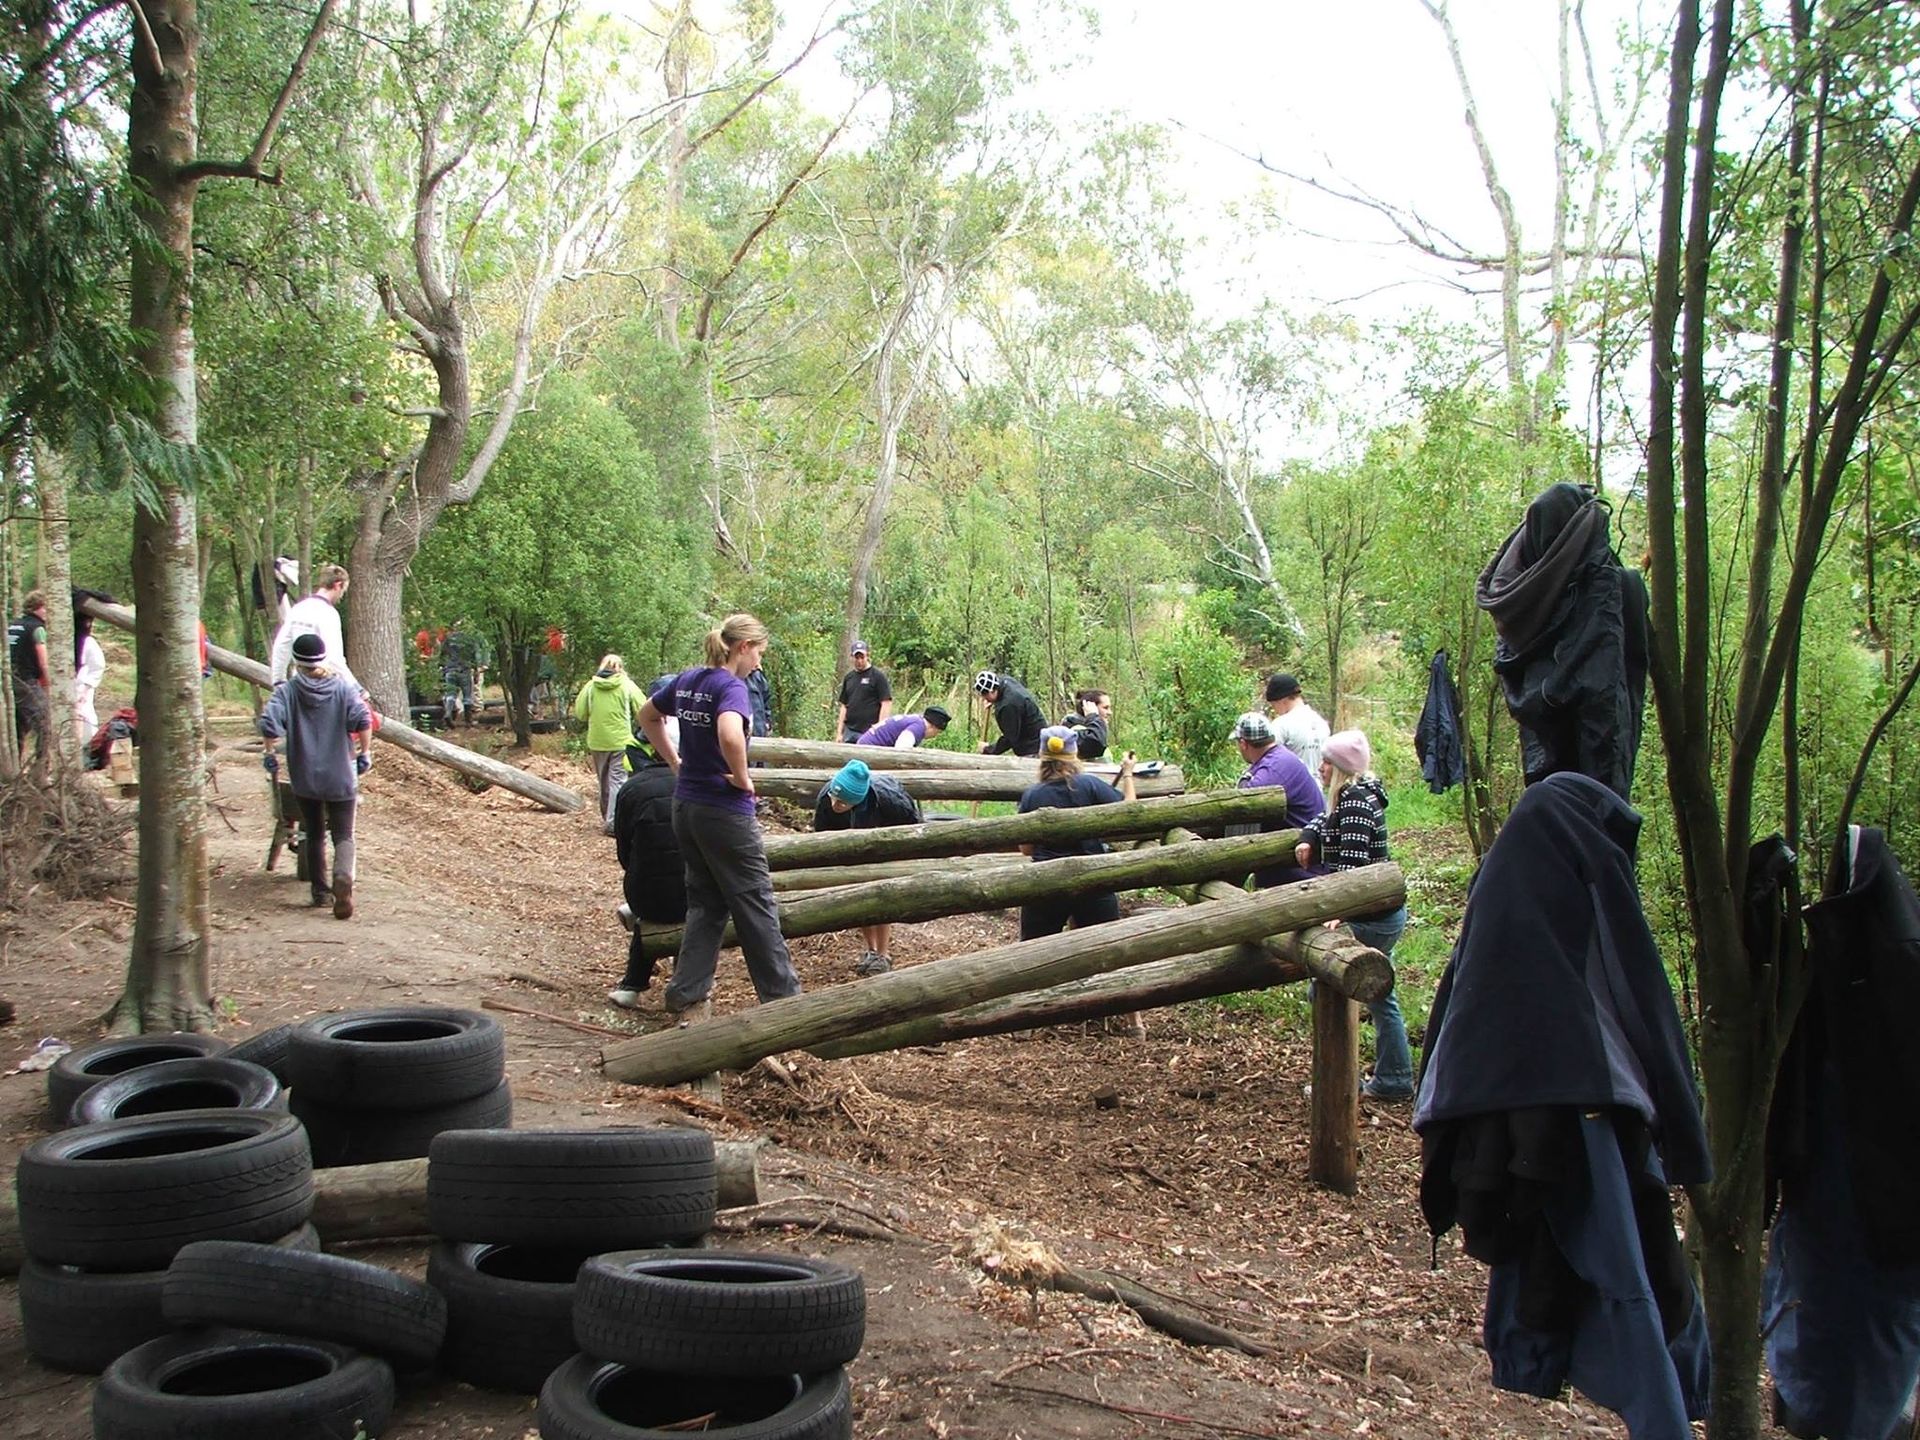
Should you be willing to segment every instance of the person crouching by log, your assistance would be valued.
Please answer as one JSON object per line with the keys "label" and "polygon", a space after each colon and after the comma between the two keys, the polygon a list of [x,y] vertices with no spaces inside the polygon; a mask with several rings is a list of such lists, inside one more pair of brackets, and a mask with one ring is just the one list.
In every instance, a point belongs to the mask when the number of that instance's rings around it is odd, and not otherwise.
{"label": "person crouching by log", "polygon": [[914,748],[944,732],[951,722],[951,715],[943,706],[928,705],[922,713],[897,715],[881,722],[861,733],[855,743],[859,745],[906,749]]}
{"label": "person crouching by log", "polygon": [[[1046,808],[1074,808],[1136,799],[1133,752],[1127,752],[1119,768],[1120,790],[1101,779],[1083,772],[1078,756],[1079,732],[1065,726],[1048,726],[1039,733],[1040,761],[1038,782],[1022,794],[1017,810],[1023,814]],[[1036,900],[1022,907],[1020,939],[1027,940],[1060,933],[1070,920],[1076,930],[1119,919],[1118,897],[1110,892],[1052,900]],[[1096,838],[1073,843],[1069,849],[1022,843],[1019,849],[1037,862],[1069,856],[1108,853],[1109,846]],[[1137,1011],[1129,1017],[1131,1033],[1144,1038],[1144,1023]]]}
{"label": "person crouching by log", "polygon": [[[1305,826],[1294,856],[1302,868],[1318,860],[1337,873],[1389,860],[1385,814],[1388,802],[1384,787],[1372,771],[1370,745],[1363,731],[1346,730],[1332,734],[1323,744],[1320,777],[1327,799],[1327,810]],[[1376,1059],[1373,1075],[1360,1086],[1363,1094],[1378,1101],[1403,1101],[1412,1099],[1414,1075],[1407,1031],[1394,991],[1369,1004],[1375,1030]],[[1347,922],[1353,936],[1389,958],[1407,923],[1405,903],[1385,912],[1353,917]],[[1342,921],[1333,918],[1326,927],[1337,927]]]}
{"label": "person crouching by log", "polygon": [[[748,765],[748,735],[752,711],[745,678],[759,667],[770,637],[766,627],[751,614],[729,615],[705,640],[706,664],[684,671],[640,707],[640,727],[647,740],[676,773],[672,824],[683,858],[688,907],[681,947],[663,1000],[668,1011],[685,1023],[709,1017],[714,976],[724,926],[730,914],[749,974],[761,1002],[798,994],[803,990],[780,930],[763,840],[755,813],[755,787]],[[669,715],[680,720],[680,747],[666,735]]]}
{"label": "person crouching by log", "polygon": [[[291,643],[292,674],[274,688],[257,722],[265,743],[262,765],[277,779],[279,771],[278,743],[285,742],[288,781],[300,805],[313,907],[331,903],[335,919],[346,920],[354,914],[355,856],[354,830],[357,778],[370,768],[371,712],[357,689],[330,667],[326,642],[317,632],[297,635]],[[326,849],[329,835],[334,847],[331,890],[327,884]]]}
{"label": "person crouching by log", "polygon": [[624,902],[617,908],[620,921],[631,933],[626,969],[617,987],[608,992],[609,1003],[624,1009],[638,1008],[639,992],[650,989],[656,961],[645,955],[639,922],[682,925],[688,912],[684,862],[672,825],[675,773],[644,740],[638,739],[625,751],[632,773],[619,790],[614,807],[614,835],[617,855],[623,870]]}
{"label": "person crouching by log", "polygon": [[[922,819],[919,803],[905,792],[898,782],[885,775],[873,774],[862,760],[847,761],[817,795],[812,829],[816,832],[876,828],[918,824]],[[891,923],[860,925],[865,949],[855,971],[860,976],[883,974],[892,969],[889,947]]]}

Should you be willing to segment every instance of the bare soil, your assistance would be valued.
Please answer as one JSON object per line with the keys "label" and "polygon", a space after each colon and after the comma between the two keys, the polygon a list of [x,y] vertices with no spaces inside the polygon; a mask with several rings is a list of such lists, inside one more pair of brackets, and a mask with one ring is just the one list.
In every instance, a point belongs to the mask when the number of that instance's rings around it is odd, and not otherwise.
{"label": "bare soil", "polygon": [[[597,1070],[600,1038],[535,1015],[503,1013],[518,1125],[693,1122],[726,1137],[770,1136],[759,1210],[729,1215],[719,1241],[836,1257],[863,1270],[871,1299],[867,1348],[852,1370],[859,1437],[878,1437],[1517,1436],[1625,1433],[1610,1416],[1582,1402],[1536,1402],[1491,1390],[1478,1333],[1484,1271],[1445,1241],[1435,1269],[1415,1200],[1419,1150],[1404,1106],[1366,1106],[1360,1194],[1341,1198],[1306,1183],[1308,1042],[1268,1016],[1197,1004],[1151,1017],[1146,1040],[1080,1027],[830,1063],[804,1059],[792,1086],[761,1070],[726,1078],[722,1104],[610,1083]],[[308,907],[290,868],[262,870],[272,820],[256,756],[236,747],[222,752],[212,832],[220,1033],[235,1038],[321,1011],[410,1002],[476,1007],[490,999],[626,1034],[665,1024],[657,1008],[628,1016],[603,1001],[625,958],[614,847],[587,813],[559,817],[496,790],[474,795],[450,774],[383,747],[360,810],[359,914],[344,924]],[[0,991],[19,1005],[19,1022],[0,1036],[0,1069],[17,1063],[43,1035],[83,1043],[118,991],[132,918],[125,896],[65,902],[37,893],[1,924]],[[1162,1290],[1269,1351],[1261,1356],[1190,1345],[1149,1328],[1126,1306],[997,1282],[998,1262],[1028,1245]],[[49,1372],[24,1354],[11,1280],[0,1282],[0,1436],[76,1440],[89,1435],[90,1379]],[[405,1382],[390,1436],[533,1436],[533,1402],[430,1377]],[[997,912],[896,929],[895,963],[911,965],[1015,939],[1015,917]],[[0,1166],[47,1127],[42,1076],[12,1072],[0,1079]],[[851,982],[857,935],[798,940],[794,955],[809,988]],[[753,1003],[737,953],[723,957],[716,1006],[722,1014]],[[425,1245],[399,1242],[354,1252],[419,1273]],[[528,768],[586,789],[584,767],[535,755]],[[1117,1108],[1095,1107],[1101,1090],[1118,1091]]]}

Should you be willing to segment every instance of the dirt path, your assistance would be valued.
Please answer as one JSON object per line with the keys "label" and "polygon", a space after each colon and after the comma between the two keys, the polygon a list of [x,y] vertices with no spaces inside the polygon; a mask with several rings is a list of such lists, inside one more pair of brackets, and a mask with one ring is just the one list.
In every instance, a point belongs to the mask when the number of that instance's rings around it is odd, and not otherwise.
{"label": "dirt path", "polygon": [[[1624,1433],[1609,1417],[1581,1403],[1531,1402],[1491,1391],[1477,1337],[1483,1271],[1445,1244],[1437,1272],[1413,1198],[1419,1155],[1404,1106],[1368,1108],[1359,1197],[1333,1197],[1304,1183],[1307,1049],[1268,1018],[1201,1005],[1153,1019],[1145,1042],[1078,1028],[835,1063],[807,1062],[793,1088],[762,1072],[727,1079],[723,1113],[601,1079],[594,1038],[536,1018],[504,1014],[517,1124],[699,1122],[723,1136],[771,1135],[762,1192],[781,1201],[733,1223],[759,1225],[726,1241],[835,1256],[864,1270],[871,1300],[868,1345],[852,1371],[860,1437],[1100,1437],[1249,1435],[1508,1436]],[[403,1002],[474,1006],[490,996],[597,1025],[641,1031],[663,1022],[656,1010],[626,1017],[603,1004],[626,943],[609,916],[620,887],[611,845],[588,816],[554,816],[498,791],[476,796],[444,773],[384,748],[362,804],[359,914],[346,924],[304,907],[304,885],[260,869],[271,824],[257,761],[241,753],[221,765],[212,840],[221,1033],[235,1037],[319,1011]],[[19,1024],[0,1035],[0,1063],[11,1066],[44,1034],[82,1042],[117,990],[132,912],[122,903],[33,900],[15,922],[0,986],[20,1006]],[[1107,1269],[1184,1298],[1272,1350],[1260,1356],[1190,1346],[1147,1328],[1122,1305],[997,1284],[974,1255],[1031,1240],[1072,1264]],[[79,1440],[89,1435],[87,1378],[58,1376],[25,1357],[10,1282],[0,1282],[0,1436]],[[441,1439],[533,1435],[532,1403],[430,1378],[405,1382],[391,1435]],[[1015,938],[1013,917],[990,914],[898,929],[895,961],[909,965]],[[47,1123],[39,1075],[0,1078],[0,1159],[7,1167]],[[793,947],[809,987],[849,982],[858,941],[820,936]],[[720,1011],[752,1001],[737,955],[722,958]],[[425,1249],[394,1244],[355,1252],[418,1273]],[[556,759],[530,765],[571,784],[585,776]],[[1101,1089],[1119,1092],[1116,1109],[1092,1104]]]}

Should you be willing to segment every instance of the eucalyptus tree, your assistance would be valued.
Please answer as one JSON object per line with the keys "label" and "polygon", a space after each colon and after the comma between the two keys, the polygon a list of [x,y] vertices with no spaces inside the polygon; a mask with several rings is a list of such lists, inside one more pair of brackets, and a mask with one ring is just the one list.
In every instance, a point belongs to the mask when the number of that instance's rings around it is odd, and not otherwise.
{"label": "eucalyptus tree", "polygon": [[622,199],[659,141],[660,128],[637,113],[640,66],[632,35],[615,27],[578,24],[568,1],[455,0],[429,10],[369,5],[353,53],[371,86],[346,142],[349,186],[375,236],[370,273],[382,309],[417,368],[421,398],[407,412],[425,427],[396,455],[357,473],[349,659],[381,709],[403,714],[406,704],[402,582],[423,539],[449,505],[466,504],[477,495],[544,369],[567,337],[543,333],[542,322],[557,289],[604,259]]}
{"label": "eucalyptus tree", "polygon": [[[1824,855],[1833,836],[1805,829],[1800,701],[1807,606],[1863,481],[1863,437],[1876,421],[1908,410],[1920,348],[1920,283],[1910,259],[1920,192],[1920,134],[1912,125],[1910,78],[1920,58],[1920,19],[1909,6],[1826,7],[1799,0],[1737,10],[1732,0],[1680,0],[1673,34],[1655,242],[1646,492],[1652,602],[1651,671],[1697,968],[1700,1061],[1715,1179],[1690,1191],[1714,1354],[1711,1436],[1739,1440],[1761,1433],[1757,1409],[1766,1121],[1779,1061],[1809,980],[1795,882],[1772,935],[1746,932],[1749,854],[1755,835],[1778,826],[1800,854]],[[1730,451],[1741,459],[1739,504],[1717,508],[1711,483]],[[1737,586],[1723,569],[1741,524],[1751,527]],[[1716,403],[1738,396],[1737,432],[1722,428]],[[1778,792],[1760,789],[1764,757],[1779,757]],[[1904,682],[1886,700],[1889,719],[1911,692]]]}

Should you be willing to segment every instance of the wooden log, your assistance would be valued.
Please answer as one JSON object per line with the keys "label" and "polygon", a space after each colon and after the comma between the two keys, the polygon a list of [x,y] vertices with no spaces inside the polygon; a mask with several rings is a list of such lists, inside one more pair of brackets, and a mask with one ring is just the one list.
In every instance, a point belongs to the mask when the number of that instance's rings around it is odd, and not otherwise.
{"label": "wooden log", "polygon": [[1385,863],[1258,893],[1242,904],[1155,911],[1097,927],[994,948],[762,1004],[741,1013],[612,1045],[601,1051],[607,1078],[634,1084],[674,1084],[721,1069],[743,1069],[768,1055],[841,1039],[883,1024],[892,1024],[1218,945],[1244,942],[1322,922],[1336,916],[1393,905],[1406,890],[1399,867]]}
{"label": "wooden log", "polygon": [[1285,820],[1289,801],[1284,791],[1272,786],[1247,790],[1231,789],[1075,808],[1054,807],[1020,815],[926,822],[919,825],[768,837],[764,845],[773,870],[953,856],[1014,848],[1025,843],[1047,844],[1080,840],[1158,837],[1177,826],[1215,831],[1227,825]]}
{"label": "wooden log", "polygon": [[756,737],[750,741],[750,760],[776,767],[807,767],[836,769],[851,759],[859,759],[875,770],[944,770],[1017,771],[1031,776],[1038,762],[1033,758],[1010,755],[984,755],[973,752],[931,748],[897,749],[780,737]]}
{"label": "wooden log", "polygon": [[923,1018],[810,1047],[815,1056],[832,1059],[1096,1019],[1299,981],[1308,972],[1287,953],[1293,942],[1312,952],[1365,948],[1338,932],[1316,925],[1295,935],[1248,944],[1215,948],[1115,971],[1066,984]]}
{"label": "wooden log", "polygon": [[1309,1179],[1342,1194],[1353,1194],[1357,1187],[1358,1135],[1358,1009],[1355,1002],[1326,986],[1315,985],[1312,994],[1313,1038],[1313,1090],[1310,1103]]}
{"label": "wooden log", "polygon": [[[1002,866],[943,875],[920,875],[877,881],[787,899],[778,905],[781,933],[788,938],[836,932],[867,924],[917,922],[958,914],[1017,906],[1033,901],[1190,882],[1198,878],[1246,874],[1291,852],[1298,832],[1289,831],[1208,841],[1180,847],[1151,847],[1099,855],[1067,857],[1039,863],[1014,858]],[[684,933],[682,926],[641,925],[643,954],[660,958],[677,953]],[[738,943],[730,922],[721,937],[723,947]]]}
{"label": "wooden log", "polygon": [[[1027,760],[1019,770],[906,770],[889,775],[910,796],[921,801],[1015,801],[1038,781],[1035,763]],[[812,806],[822,788],[835,776],[837,769],[794,769],[758,769],[753,776],[756,794]],[[1143,798],[1184,794],[1184,779],[1176,769],[1136,780],[1136,793]]]}
{"label": "wooden log", "polygon": [[[571,813],[585,804],[582,794],[491,758],[416,730],[401,720],[382,715],[376,738],[433,763],[441,764],[475,780],[498,786],[561,813]],[[269,668],[252,658],[209,644],[208,657],[214,668],[266,690],[272,688]],[[133,609],[89,599],[82,602],[83,611],[124,630],[133,631],[135,622]]]}
{"label": "wooden log", "polygon": [[[1346,996],[1366,1003],[1382,998],[1391,991],[1395,980],[1389,957],[1368,946],[1293,948],[1295,937],[1279,937],[1268,943],[1276,956],[1296,961],[1311,976],[1327,983]],[[1166,887],[1189,904],[1238,900],[1246,896],[1243,887],[1221,880],[1209,880],[1189,886]],[[1191,830],[1176,827],[1163,837],[1163,843],[1176,844],[1202,839]]]}
{"label": "wooden log", "polygon": [[772,886],[776,893],[832,889],[884,879],[978,871],[1004,866],[1019,858],[1016,853],[996,852],[981,855],[887,862],[865,865],[830,866],[780,871],[772,873]]}
{"label": "wooden log", "polygon": [[[324,1168],[314,1171],[315,1204],[312,1221],[325,1243],[386,1239],[430,1234],[426,1205],[427,1159],[418,1158],[347,1167]],[[765,1139],[745,1141],[715,1140],[717,1204],[725,1210],[759,1205],[758,1163]],[[0,1277],[17,1274],[23,1259],[16,1201],[10,1186],[0,1197]]]}

